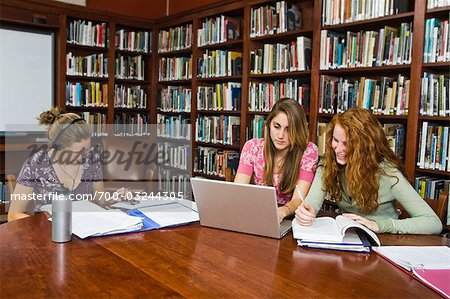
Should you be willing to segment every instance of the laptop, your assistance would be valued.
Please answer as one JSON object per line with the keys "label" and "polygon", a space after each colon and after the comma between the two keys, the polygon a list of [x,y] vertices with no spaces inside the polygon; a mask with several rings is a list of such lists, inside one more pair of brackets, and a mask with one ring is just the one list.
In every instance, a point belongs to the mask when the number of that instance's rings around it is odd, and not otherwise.
{"label": "laptop", "polygon": [[290,231],[292,222],[293,221],[285,220],[280,224],[278,220],[278,213],[276,195],[276,191],[274,187],[252,185],[197,178],[191,178],[191,183],[195,200],[198,210],[201,225],[211,227],[280,239]]}

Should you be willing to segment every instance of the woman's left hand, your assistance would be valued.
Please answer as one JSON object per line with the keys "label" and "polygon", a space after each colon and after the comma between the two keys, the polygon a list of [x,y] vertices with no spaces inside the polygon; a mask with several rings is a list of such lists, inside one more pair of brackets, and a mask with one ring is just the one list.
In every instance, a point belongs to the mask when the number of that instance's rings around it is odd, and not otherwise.
{"label": "woman's left hand", "polygon": [[352,219],[361,224],[365,226],[371,230],[377,233],[379,230],[378,226],[376,222],[355,214],[345,213],[344,213],[341,215],[347,218]]}

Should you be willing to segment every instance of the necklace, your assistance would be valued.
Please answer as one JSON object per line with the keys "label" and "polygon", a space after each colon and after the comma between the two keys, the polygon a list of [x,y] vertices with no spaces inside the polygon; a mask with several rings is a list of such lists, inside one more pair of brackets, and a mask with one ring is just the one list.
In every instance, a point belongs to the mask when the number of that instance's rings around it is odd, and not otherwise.
{"label": "necklace", "polygon": [[73,177],[58,163],[57,163],[58,165],[61,169],[67,176],[69,176],[72,181],[72,184],[71,191],[75,190],[74,189],[75,181],[78,175],[80,167],[80,165],[78,165],[76,175],[75,173],[75,177]]}

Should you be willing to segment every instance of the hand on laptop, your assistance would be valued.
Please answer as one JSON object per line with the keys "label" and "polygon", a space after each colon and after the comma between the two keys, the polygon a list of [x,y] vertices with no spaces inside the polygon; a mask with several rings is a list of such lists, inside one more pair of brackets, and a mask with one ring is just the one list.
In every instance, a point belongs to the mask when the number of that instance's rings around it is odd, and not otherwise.
{"label": "hand on laptop", "polygon": [[305,203],[301,205],[300,205],[295,212],[295,217],[297,221],[300,225],[307,226],[311,226],[316,216],[314,209],[311,205]]}
{"label": "hand on laptop", "polygon": [[280,206],[282,207],[278,207],[278,218],[280,224],[286,216],[287,217],[290,213],[290,211],[288,207],[286,206]]}

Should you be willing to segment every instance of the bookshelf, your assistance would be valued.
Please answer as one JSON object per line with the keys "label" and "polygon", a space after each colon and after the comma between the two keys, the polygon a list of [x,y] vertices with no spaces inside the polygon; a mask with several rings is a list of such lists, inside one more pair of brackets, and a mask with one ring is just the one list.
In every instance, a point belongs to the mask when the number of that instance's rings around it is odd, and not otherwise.
{"label": "bookshelf", "polygon": [[[164,135],[159,137],[157,141],[180,145],[187,144],[191,146],[191,164],[185,173],[220,179],[225,178],[194,171],[196,150],[202,148],[218,151],[239,151],[247,139],[252,138],[252,123],[255,117],[262,119],[266,117],[270,108],[270,101],[267,107],[251,108],[249,101],[258,91],[267,98],[269,86],[283,84],[289,88],[308,87],[309,99],[307,95],[301,99],[307,113],[311,140],[318,141],[319,123],[328,123],[334,114],[319,112],[321,93],[321,76],[329,76],[358,81],[363,77],[381,81],[382,77],[393,77],[396,81],[399,74],[404,75],[409,84],[408,112],[400,115],[375,115],[383,125],[403,125],[405,132],[404,149],[404,163],[406,172],[411,183],[419,176],[428,176],[440,179],[448,179],[450,172],[436,169],[421,169],[417,164],[420,160],[419,151],[421,147],[420,136],[423,123],[445,127],[450,123],[450,115],[424,115],[420,112],[422,95],[422,79],[425,73],[449,76],[450,61],[446,59],[434,62],[424,60],[424,47],[427,37],[427,19],[435,18],[444,21],[449,19],[450,6],[427,8],[427,1],[394,1],[402,6],[398,12],[380,13],[367,17],[357,17],[346,22],[323,23],[324,3],[341,1],[309,0],[293,0],[288,2],[296,5],[302,14],[302,26],[289,31],[282,30],[259,34],[252,33],[252,16],[257,9],[276,5],[277,1],[257,0],[246,1],[224,0],[219,3],[211,4],[197,9],[151,21],[132,19],[121,16],[84,10],[63,4],[33,4],[32,8],[52,16],[49,20],[57,20],[55,27],[59,30],[57,46],[58,55],[57,72],[57,83],[58,105],[73,111],[105,114],[107,124],[113,124],[118,114],[146,114],[152,124],[171,118],[180,118],[191,124],[190,140],[171,139]],[[342,34],[372,31],[378,33],[387,26],[400,29],[403,23],[410,24],[410,30],[413,34],[410,60],[395,65],[387,64],[329,68],[321,68],[321,36],[323,30]],[[280,53],[297,41],[298,36],[311,39],[311,56],[310,67],[301,70],[290,68],[276,71],[254,72],[254,55],[265,50],[276,49],[276,44],[281,44]],[[222,117],[238,117],[240,121],[239,142],[231,145],[196,142],[196,120],[202,117]],[[95,25],[105,23],[110,33],[107,47],[100,47],[68,44],[66,40],[69,21],[80,19],[90,21]],[[84,107],[65,107],[65,87],[67,82],[107,84],[107,105]],[[199,60],[230,51],[242,53],[241,74],[201,76],[198,68]],[[76,56],[87,56],[108,58],[107,77],[66,75],[66,56],[69,52]],[[213,23],[224,21],[226,17],[240,20],[241,37],[198,44],[198,31],[206,22],[211,27]],[[239,108],[229,110],[211,107],[198,106],[200,101],[205,101],[204,94],[227,88],[229,83],[241,83],[241,98]],[[150,53],[119,49],[115,44],[115,32],[120,30],[140,32],[145,31],[152,32]],[[141,55],[145,65],[144,78],[123,79],[115,77],[116,57],[135,57]],[[171,47],[167,46],[163,51],[158,51],[159,33],[189,24],[192,31],[190,45]],[[136,94],[147,93],[147,106],[114,107],[116,86],[131,87]],[[5,0],[0,4],[4,8],[1,18],[10,22],[24,22],[20,17],[10,11],[30,11],[29,7],[19,1]],[[176,77],[168,75],[160,77],[162,62],[174,67],[178,67],[183,75]],[[28,14],[28,24],[33,14]],[[161,40],[170,41],[167,36]]]}

